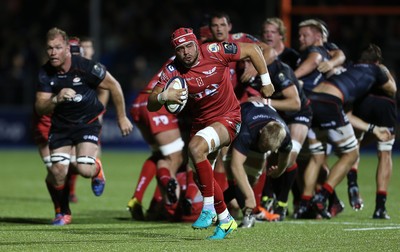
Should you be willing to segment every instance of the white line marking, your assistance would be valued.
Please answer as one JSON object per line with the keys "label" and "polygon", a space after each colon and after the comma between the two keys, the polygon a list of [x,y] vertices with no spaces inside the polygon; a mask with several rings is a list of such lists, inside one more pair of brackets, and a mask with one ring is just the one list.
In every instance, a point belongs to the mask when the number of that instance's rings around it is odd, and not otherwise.
{"label": "white line marking", "polygon": [[396,227],[395,226],[393,227],[384,227],[368,228],[358,228],[348,229],[344,229],[344,231],[363,231],[378,230],[387,230],[396,229],[400,229],[400,226]]}

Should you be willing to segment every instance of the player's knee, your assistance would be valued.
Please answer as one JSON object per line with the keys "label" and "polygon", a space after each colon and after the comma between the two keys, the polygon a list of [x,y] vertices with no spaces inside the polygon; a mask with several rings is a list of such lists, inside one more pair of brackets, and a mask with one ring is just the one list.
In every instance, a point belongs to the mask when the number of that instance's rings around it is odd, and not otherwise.
{"label": "player's knee", "polygon": [[[201,137],[206,141],[208,148],[208,153],[209,153],[213,152],[219,148],[220,144],[220,139],[218,134],[215,130],[214,128],[209,126],[197,132],[195,135]],[[195,144],[190,144],[192,145],[188,147],[191,148],[196,148],[196,146],[192,146]]]}
{"label": "player's knee", "polygon": [[164,157],[172,154],[178,152],[182,151],[182,150],[184,146],[184,143],[182,139],[183,138],[179,138],[174,141],[168,144],[160,146],[159,148]]}
{"label": "player's knee", "polygon": [[292,150],[290,151],[297,153],[297,155],[300,151],[302,147],[302,144],[299,142],[295,140],[292,140]]}
{"label": "player's knee", "polygon": [[42,159],[44,163],[48,170],[49,169],[50,169],[52,165],[51,158],[50,156],[44,156],[46,157],[42,157],[44,158]]}
{"label": "player's knee", "polygon": [[96,161],[95,157],[89,156],[78,156],[76,159],[77,164],[78,166],[85,165],[94,165],[95,163],[95,159]]}
{"label": "player's knee", "polygon": [[378,151],[382,151],[380,152],[387,151],[391,151],[393,147],[395,140],[396,139],[391,139],[393,140],[385,141],[380,141],[377,143],[377,147]]}
{"label": "player's knee", "polygon": [[56,163],[63,165],[68,166],[70,162],[70,154],[64,153],[52,153],[50,159],[52,164],[58,164]]}
{"label": "player's knee", "polygon": [[337,148],[338,152],[343,154],[344,153],[349,153],[357,149],[358,145],[358,142],[354,135],[352,136],[343,142],[338,144],[337,143]]}
{"label": "player's knee", "polygon": [[325,153],[325,149],[321,142],[317,142],[319,143],[310,144],[309,147],[309,151],[310,151],[312,155],[321,155]]}

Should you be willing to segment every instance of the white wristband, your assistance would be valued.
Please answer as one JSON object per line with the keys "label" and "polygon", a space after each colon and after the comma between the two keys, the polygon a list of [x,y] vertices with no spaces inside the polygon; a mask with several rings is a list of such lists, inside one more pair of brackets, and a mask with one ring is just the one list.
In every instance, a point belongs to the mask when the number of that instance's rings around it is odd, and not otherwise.
{"label": "white wristband", "polygon": [[262,86],[272,85],[272,81],[271,81],[269,73],[267,72],[268,73],[261,74],[260,77],[262,82]]}
{"label": "white wristband", "polygon": [[163,105],[163,103],[164,105],[166,101],[163,99],[162,94],[163,93],[159,93],[157,96],[157,99],[159,103]]}

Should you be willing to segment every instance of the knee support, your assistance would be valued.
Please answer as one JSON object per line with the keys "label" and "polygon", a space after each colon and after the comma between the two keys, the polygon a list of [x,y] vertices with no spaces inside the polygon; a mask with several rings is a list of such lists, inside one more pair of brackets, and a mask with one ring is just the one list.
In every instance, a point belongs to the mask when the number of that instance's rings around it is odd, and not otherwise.
{"label": "knee support", "polygon": [[302,146],[298,141],[294,140],[292,140],[292,150],[290,151],[297,153],[297,155],[300,151],[302,147]]}
{"label": "knee support", "polygon": [[49,156],[45,156],[44,158],[43,156],[43,161],[45,165],[48,169],[52,166],[51,157]]}
{"label": "knee support", "polygon": [[63,165],[68,166],[70,163],[70,154],[64,153],[52,153],[50,159],[51,159],[51,163],[59,163]]}
{"label": "knee support", "polygon": [[317,142],[319,143],[310,144],[309,147],[310,153],[314,155],[323,154],[325,153],[325,149],[321,142]]}
{"label": "knee support", "polygon": [[[213,127],[208,126],[208,127],[205,128],[197,132],[195,135],[202,137],[207,143],[208,145],[208,153],[211,153],[218,149],[220,145],[220,140],[218,134]],[[212,140],[214,140],[214,143],[215,145],[213,149],[212,145]]]}
{"label": "knee support", "polygon": [[174,141],[170,143],[159,147],[160,150],[163,155],[166,156],[179,151],[183,151],[182,150],[184,146],[184,143],[182,139],[183,138],[179,138]]}
{"label": "knee support", "polygon": [[95,164],[95,160],[97,160],[93,157],[89,156],[79,156],[78,158],[77,156],[76,162],[77,160],[77,164],[86,164],[91,165]]}
{"label": "knee support", "polygon": [[358,142],[354,135],[348,139],[342,143],[341,143],[337,145],[337,150],[338,148],[339,153],[347,153],[352,151],[356,149],[358,145]]}
{"label": "knee support", "polygon": [[391,151],[395,141],[395,139],[394,139],[387,141],[383,142],[379,141],[377,144],[377,147],[378,151]]}

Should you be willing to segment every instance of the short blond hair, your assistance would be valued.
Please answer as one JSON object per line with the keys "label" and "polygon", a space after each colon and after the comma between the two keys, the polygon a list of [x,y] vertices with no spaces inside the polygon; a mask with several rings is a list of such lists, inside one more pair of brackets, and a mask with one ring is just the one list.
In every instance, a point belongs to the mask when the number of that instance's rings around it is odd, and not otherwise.
{"label": "short blond hair", "polygon": [[263,26],[263,27],[268,24],[276,26],[278,29],[279,34],[282,36],[282,41],[286,41],[286,26],[285,26],[283,21],[279,18],[273,17],[275,18],[268,18],[264,21]]}
{"label": "short blond hair", "polygon": [[261,130],[259,139],[258,146],[262,152],[272,151],[273,152],[277,150],[281,145],[283,141],[286,136],[286,131],[283,125],[280,123],[276,121],[271,121],[265,125]]}
{"label": "short blond hair", "polygon": [[59,36],[61,36],[64,40],[67,45],[69,42],[69,38],[66,32],[56,27],[52,27],[47,33],[47,35],[46,37],[47,41],[52,40],[56,37]]}
{"label": "short blond hair", "polygon": [[304,27],[312,27],[317,30],[321,33],[324,40],[328,40],[327,39],[329,36],[329,32],[325,24],[324,25],[321,21],[314,19],[309,19],[304,21],[303,21],[299,24],[299,28]]}

